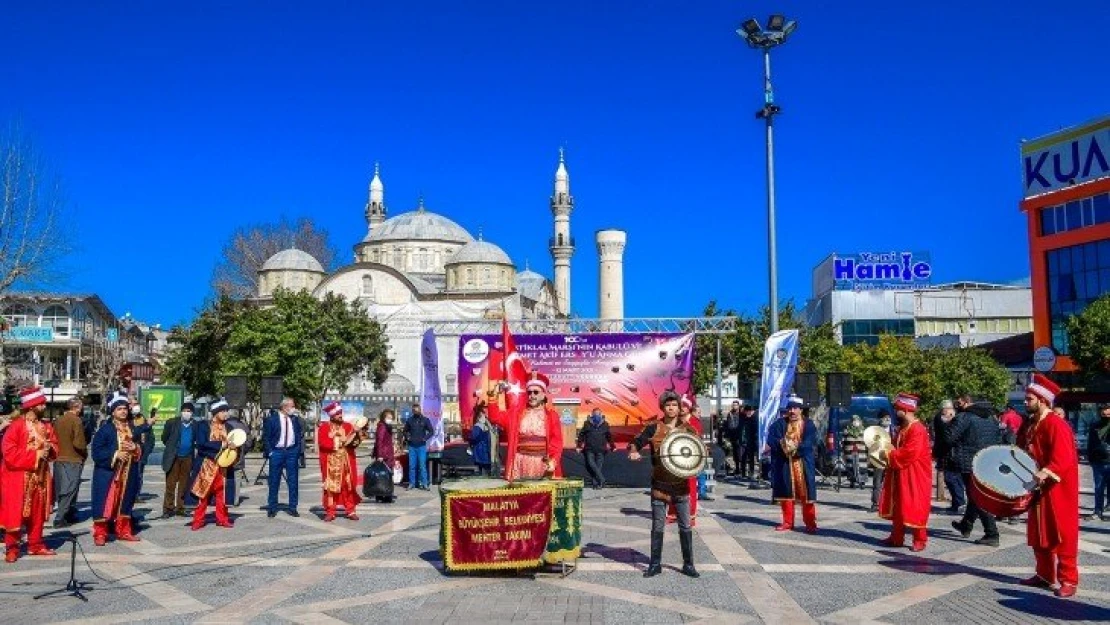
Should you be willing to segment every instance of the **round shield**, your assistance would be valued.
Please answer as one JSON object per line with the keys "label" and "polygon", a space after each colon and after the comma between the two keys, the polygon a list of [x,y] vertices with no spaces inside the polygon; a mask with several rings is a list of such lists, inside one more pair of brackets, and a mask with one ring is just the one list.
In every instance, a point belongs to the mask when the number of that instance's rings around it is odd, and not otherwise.
{"label": "round shield", "polygon": [[241,446],[246,442],[247,438],[246,432],[242,430],[236,429],[228,433],[227,438],[227,445],[232,448],[237,448]]}
{"label": "round shield", "polygon": [[684,478],[694,477],[703,469],[705,460],[708,456],[708,450],[697,434],[683,430],[674,430],[665,437],[660,446],[659,452],[661,464],[666,471],[677,477]]}

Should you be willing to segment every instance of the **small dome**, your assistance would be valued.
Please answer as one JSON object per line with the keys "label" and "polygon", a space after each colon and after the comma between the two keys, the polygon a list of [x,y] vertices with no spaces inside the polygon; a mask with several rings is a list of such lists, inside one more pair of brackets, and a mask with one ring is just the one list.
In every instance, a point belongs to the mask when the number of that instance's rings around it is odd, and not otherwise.
{"label": "small dome", "polygon": [[370,235],[366,238],[364,242],[395,241],[411,241],[430,240],[463,243],[468,243],[474,240],[468,232],[452,220],[437,214],[423,210],[417,210],[400,214],[386,220],[374,228]]}
{"label": "small dome", "polygon": [[539,299],[540,295],[547,280],[543,275],[537,272],[526,269],[525,271],[519,272],[516,275],[518,287],[521,294],[531,299]]}
{"label": "small dome", "polygon": [[446,261],[445,265],[451,265],[463,263],[475,263],[512,265],[511,259],[501,248],[494,244],[481,240],[468,242]]}
{"label": "small dome", "polygon": [[311,255],[306,252],[294,248],[281,251],[266,260],[260,271],[287,271],[291,270],[316,272],[322,274],[326,272],[321,264]]}

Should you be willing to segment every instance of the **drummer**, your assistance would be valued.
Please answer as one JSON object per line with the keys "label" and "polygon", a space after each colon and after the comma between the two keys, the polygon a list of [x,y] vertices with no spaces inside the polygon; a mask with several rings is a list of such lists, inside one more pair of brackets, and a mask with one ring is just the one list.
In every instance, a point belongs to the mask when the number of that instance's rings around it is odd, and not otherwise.
{"label": "drummer", "polygon": [[227,447],[228,436],[230,429],[227,425],[229,414],[229,404],[221,398],[209,406],[211,420],[198,422],[194,444],[197,455],[193,465],[192,494],[198,498],[198,503],[195,509],[191,526],[192,530],[196,531],[206,526],[206,513],[209,497],[214,498],[216,525],[230,529],[234,524],[229,517],[225,489],[228,476],[232,471],[232,467],[221,467],[216,460],[218,454]]}
{"label": "drummer", "polygon": [[337,505],[342,503],[347,520],[359,520],[355,507],[361,500],[356,491],[357,470],[355,449],[361,442],[359,431],[353,424],[344,422],[342,407],[338,402],[332,402],[323,408],[330,421],[321,424],[318,429],[317,438],[319,449],[323,491],[324,522],[332,522],[336,517]]}
{"label": "drummer", "polygon": [[1079,580],[1078,563],[1079,490],[1078,461],[1074,436],[1067,422],[1052,411],[1052,405],[1061,388],[1042,374],[1034,374],[1032,383],[1026,389],[1025,404],[1030,417],[1018,435],[1018,446],[1026,450],[1040,468],[1034,475],[1039,495],[1034,497],[1028,513],[1027,526],[1027,540],[1034,552],[1036,563],[1036,575],[1021,581],[1022,585],[1047,589],[1060,582],[1054,594],[1058,597],[1067,598],[1076,595]]}
{"label": "drummer", "polygon": [[652,521],[650,564],[642,576],[650,577],[660,574],[665,525],[666,504],[674,502],[676,508],[683,561],[682,573],[691,577],[700,577],[693,563],[692,538],[689,505],[689,493],[687,479],[673,475],[661,464],[660,447],[665,437],[675,429],[682,429],[696,434],[690,426],[679,423],[680,407],[680,397],[675,391],[667,390],[659,397],[659,404],[662,414],[661,418],[648,424],[629,444],[629,460],[636,461],[641,459],[640,449],[650,446],[652,458],[652,478],[650,494],[651,499]]}
{"label": "drummer", "polygon": [[914,395],[903,393],[898,395],[894,403],[895,412],[900,424],[893,450],[879,452],[879,459],[886,467],[879,503],[879,516],[893,523],[891,535],[882,541],[883,545],[900,548],[904,545],[905,528],[910,527],[913,532],[912,552],[920,552],[926,547],[928,519],[931,508],[932,471],[930,442],[927,429],[917,416],[919,398]]}

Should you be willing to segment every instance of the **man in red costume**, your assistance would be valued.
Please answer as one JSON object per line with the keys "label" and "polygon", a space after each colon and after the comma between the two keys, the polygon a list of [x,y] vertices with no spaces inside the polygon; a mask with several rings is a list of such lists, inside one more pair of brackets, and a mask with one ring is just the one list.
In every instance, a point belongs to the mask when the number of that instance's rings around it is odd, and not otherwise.
{"label": "man in red costume", "polygon": [[325,510],[324,522],[332,522],[336,517],[337,505],[342,504],[348,520],[359,520],[355,507],[361,500],[356,491],[356,480],[357,470],[355,449],[361,441],[358,432],[351,423],[344,423],[342,407],[336,402],[332,402],[323,408],[330,420],[319,426],[317,436],[323,485],[323,506]]}
{"label": "man in red costume", "polygon": [[227,423],[229,415],[229,404],[221,398],[209,406],[211,421],[199,422],[194,445],[197,454],[193,466],[194,475],[191,492],[199,500],[194,512],[191,528],[196,531],[206,526],[206,513],[209,497],[214,498],[216,524],[220,527],[229,528],[234,526],[228,514],[225,489],[228,476],[231,472],[231,468],[220,467],[216,460],[220,452],[227,447],[228,435],[232,429]]}
{"label": "man in red costume", "polygon": [[927,525],[931,507],[932,468],[931,463],[931,445],[926,427],[917,417],[919,397],[904,393],[898,395],[894,403],[895,412],[900,424],[893,451],[881,452],[880,459],[887,462],[879,503],[879,516],[893,523],[891,535],[881,542],[886,546],[899,547],[904,546],[905,528],[911,528],[913,533],[912,551],[923,551],[927,542]]}
{"label": "man in red costume", "polygon": [[41,388],[36,386],[23,389],[20,393],[21,403],[21,415],[13,420],[4,433],[2,447],[3,462],[0,466],[0,527],[3,531],[6,548],[6,562],[13,563],[19,558],[20,535],[23,525],[27,525],[28,543],[28,554],[34,556],[48,556],[56,554],[43,543],[43,529],[46,518],[50,515],[53,501],[52,477],[49,463],[57,457],[58,441],[52,426],[40,420],[45,411],[46,398]]}
{"label": "man in red costume", "polygon": [[[561,460],[563,448],[562,428],[558,415],[554,409],[547,404],[548,377],[533,370],[528,376],[525,388],[527,395],[526,406],[511,405],[506,409],[501,409],[497,401],[490,401],[488,419],[506,432],[507,450],[505,478],[510,481],[562,476]],[[504,392],[504,387],[499,387],[498,393]]]}
{"label": "man in red costume", "polygon": [[1027,586],[1049,588],[1058,581],[1060,585],[1054,592],[1057,597],[1067,598],[1075,595],[1079,580],[1078,564],[1079,496],[1078,461],[1074,436],[1069,425],[1051,409],[1060,387],[1043,375],[1034,374],[1032,383],[1026,389],[1025,403],[1030,417],[1018,435],[1018,446],[1026,450],[1036,462],[1039,469],[1034,476],[1039,489],[1028,512],[1027,541],[1032,548],[1036,559],[1036,575],[1020,582]]}

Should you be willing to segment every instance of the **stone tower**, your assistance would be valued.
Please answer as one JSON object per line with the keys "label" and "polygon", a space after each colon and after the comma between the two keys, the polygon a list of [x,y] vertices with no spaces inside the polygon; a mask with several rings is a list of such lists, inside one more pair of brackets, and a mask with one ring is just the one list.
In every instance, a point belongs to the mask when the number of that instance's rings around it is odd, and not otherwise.
{"label": "stone tower", "polygon": [[624,318],[623,295],[623,254],[627,240],[627,234],[620,230],[609,229],[596,231],[596,240],[599,257],[599,318],[605,320],[619,320]]}
{"label": "stone tower", "polygon": [[569,175],[564,162],[564,151],[560,147],[559,162],[555,176],[554,189],[550,205],[554,220],[554,236],[548,241],[554,264],[554,284],[558,309],[561,314],[569,316],[571,309],[571,258],[574,252],[574,241],[570,233],[570,215],[573,209],[574,200],[570,192]]}
{"label": "stone tower", "polygon": [[369,192],[368,201],[365,208],[365,215],[368,225],[368,237],[373,231],[374,227],[385,221],[386,217],[386,208],[384,202],[384,186],[379,174],[379,164],[375,162],[374,174],[369,186]]}

